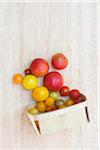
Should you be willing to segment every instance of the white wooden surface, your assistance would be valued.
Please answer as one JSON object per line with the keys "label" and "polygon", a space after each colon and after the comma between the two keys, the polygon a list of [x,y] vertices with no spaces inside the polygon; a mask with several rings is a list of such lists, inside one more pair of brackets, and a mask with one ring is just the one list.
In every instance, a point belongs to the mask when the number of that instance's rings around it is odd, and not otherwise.
{"label": "white wooden surface", "polygon": [[[0,148],[3,150],[7,149],[11,150],[20,149],[28,150],[26,149],[46,150],[51,149],[58,150],[58,149],[62,150],[66,149],[77,150],[89,149],[90,150],[97,150],[97,131],[98,133],[97,124],[97,81],[97,3],[0,3]],[[91,122],[87,127],[82,127],[75,130],[68,130],[56,133],[51,135],[38,137],[35,133],[29,121],[26,116],[23,112],[23,108],[28,104],[33,103],[29,92],[27,92],[20,87],[12,84],[11,80],[14,73],[18,72],[22,73],[23,71],[28,65],[35,57],[44,57],[50,61],[50,57],[57,52],[64,52],[69,58],[70,63],[68,69],[62,72],[63,73],[66,84],[72,88],[77,88],[87,95],[89,103]]]}

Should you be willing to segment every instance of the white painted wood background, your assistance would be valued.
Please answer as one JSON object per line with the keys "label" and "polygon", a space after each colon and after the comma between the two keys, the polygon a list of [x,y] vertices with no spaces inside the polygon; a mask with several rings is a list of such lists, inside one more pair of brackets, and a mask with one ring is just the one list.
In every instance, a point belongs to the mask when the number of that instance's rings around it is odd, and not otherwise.
{"label": "white painted wood background", "polygon": [[[59,150],[69,149],[74,150],[93,150],[97,150],[97,131],[98,133],[97,124],[97,81],[97,3],[0,3],[0,146],[1,150],[6,149],[13,150],[17,149],[18,150],[22,149],[27,150],[31,149],[38,150],[46,150],[50,149]],[[51,135],[44,136],[38,137],[35,133],[29,121],[26,116],[23,112],[23,108],[29,104],[32,103],[32,99],[30,95],[30,92],[26,92],[22,87],[14,85],[11,83],[12,75],[17,72],[22,73],[24,70],[32,60],[36,57],[43,57],[50,61],[51,56],[57,52],[64,52],[69,58],[69,66],[67,70],[62,72],[64,76],[65,83],[72,88],[77,88],[85,94],[86,94],[88,98],[91,123],[77,129],[63,131],[55,133]]]}

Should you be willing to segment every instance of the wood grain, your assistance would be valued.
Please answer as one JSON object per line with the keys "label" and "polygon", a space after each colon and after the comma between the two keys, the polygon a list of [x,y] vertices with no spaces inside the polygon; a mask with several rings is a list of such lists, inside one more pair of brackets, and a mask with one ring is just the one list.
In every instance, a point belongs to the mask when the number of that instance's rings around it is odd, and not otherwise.
{"label": "wood grain", "polygon": [[[26,3],[0,3],[0,71],[0,128],[0,149],[21,150],[33,149],[40,150],[46,150],[51,149],[58,150],[58,149],[62,150],[66,149],[71,150],[97,150],[97,135],[98,131],[97,124],[97,116],[98,118],[97,109],[98,104],[97,99],[97,20],[97,3]],[[65,71],[60,71],[64,76],[65,83],[72,88],[77,88],[81,91],[87,95],[90,115],[91,123],[84,127],[79,128],[60,132],[46,136],[42,136],[38,137],[35,133],[33,129],[31,124],[23,112],[24,107],[33,102],[30,93],[32,92],[26,92],[22,87],[13,85],[11,81],[13,74],[17,72],[23,73],[24,70],[35,57],[43,57],[49,61],[52,55],[57,52],[64,52],[68,56],[69,60],[69,67]]]}

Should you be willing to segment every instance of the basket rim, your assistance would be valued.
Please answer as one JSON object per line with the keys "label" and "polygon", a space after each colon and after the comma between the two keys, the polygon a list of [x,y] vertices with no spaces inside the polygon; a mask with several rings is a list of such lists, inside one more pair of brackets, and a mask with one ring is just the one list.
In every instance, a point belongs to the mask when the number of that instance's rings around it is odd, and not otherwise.
{"label": "basket rim", "polygon": [[32,117],[33,120],[40,120],[47,119],[51,117],[53,117],[62,116],[66,114],[66,112],[75,110],[83,108],[87,106],[87,99],[86,101],[73,105],[65,108],[52,111],[48,112],[35,115],[30,115],[32,114],[28,113],[27,109],[30,108],[36,104],[32,104],[26,107],[26,113],[29,118]]}

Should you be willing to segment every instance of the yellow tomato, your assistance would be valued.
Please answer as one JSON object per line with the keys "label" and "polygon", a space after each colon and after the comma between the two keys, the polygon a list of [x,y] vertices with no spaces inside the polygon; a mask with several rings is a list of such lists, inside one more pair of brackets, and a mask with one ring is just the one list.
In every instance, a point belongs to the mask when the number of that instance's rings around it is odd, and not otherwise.
{"label": "yellow tomato", "polygon": [[21,84],[23,81],[23,76],[20,74],[15,74],[13,77],[13,82],[16,84]]}
{"label": "yellow tomato", "polygon": [[69,99],[64,102],[64,103],[66,107],[69,106],[73,105],[74,104],[74,100],[70,99]]}
{"label": "yellow tomato", "polygon": [[47,99],[48,95],[49,97],[49,92],[47,88],[43,86],[39,86],[37,87],[33,90],[33,91],[32,95],[33,99],[39,102],[40,101],[45,101],[43,100]]}
{"label": "yellow tomato", "polygon": [[44,102],[40,102],[37,104],[37,108],[39,112],[45,112],[46,110],[46,106]]}
{"label": "yellow tomato", "polygon": [[35,107],[28,109],[28,113],[30,113],[32,115],[38,114],[39,112],[37,108]]}
{"label": "yellow tomato", "polygon": [[53,98],[49,97],[45,100],[45,102],[46,106],[50,106],[54,104],[54,102],[55,102]]}
{"label": "yellow tomato", "polygon": [[31,90],[37,87],[35,86],[38,86],[38,79],[33,75],[26,75],[23,80],[23,84],[24,88],[28,90]]}
{"label": "yellow tomato", "polygon": [[59,106],[59,110],[60,109],[67,107],[63,104]]}

